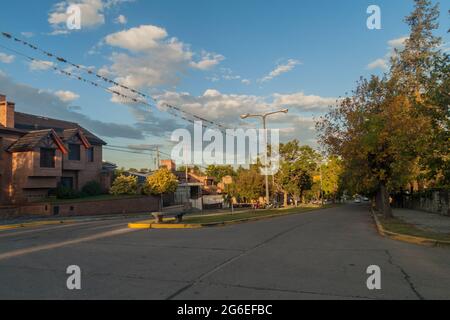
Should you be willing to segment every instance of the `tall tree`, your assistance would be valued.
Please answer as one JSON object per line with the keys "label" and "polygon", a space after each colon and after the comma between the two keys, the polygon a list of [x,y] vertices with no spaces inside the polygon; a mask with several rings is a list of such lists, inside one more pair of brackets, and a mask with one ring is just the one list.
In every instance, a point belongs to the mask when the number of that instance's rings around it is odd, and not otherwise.
{"label": "tall tree", "polygon": [[313,182],[313,174],[317,167],[317,164],[321,156],[309,146],[300,146],[299,141],[298,140],[294,140],[280,146],[280,155],[281,159],[280,170],[275,176],[275,185],[278,190],[284,194],[284,206],[287,206],[288,196],[290,195],[294,196],[297,202],[303,198],[304,192],[311,189]]}
{"label": "tall tree", "polygon": [[389,191],[403,185],[410,180],[416,172],[419,154],[424,152],[427,141],[428,135],[417,134],[417,132],[428,132],[430,125],[428,119],[412,111],[412,104],[406,96],[397,94],[394,81],[372,77],[371,80],[362,79],[351,97],[342,100],[318,124],[322,144],[327,148],[330,154],[337,155],[342,158],[346,171],[346,177],[355,184],[354,189],[358,192],[377,191],[379,200],[378,207],[387,217],[391,217],[392,213],[389,202]]}
{"label": "tall tree", "polygon": [[342,161],[338,157],[334,156],[329,158],[328,162],[322,166],[321,170],[322,182],[322,189],[324,193],[327,197],[332,197],[335,202],[340,190],[340,186],[341,178],[343,170],[342,167]]}

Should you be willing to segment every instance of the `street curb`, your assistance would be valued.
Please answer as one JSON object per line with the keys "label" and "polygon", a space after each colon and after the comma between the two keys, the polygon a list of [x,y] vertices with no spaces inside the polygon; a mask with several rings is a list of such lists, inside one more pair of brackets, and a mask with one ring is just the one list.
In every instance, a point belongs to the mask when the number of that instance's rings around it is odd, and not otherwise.
{"label": "street curb", "polygon": [[114,217],[116,216],[100,217],[102,216],[88,218],[84,218],[68,220],[58,220],[36,221],[19,223],[0,225],[0,231],[6,231],[11,230],[28,228],[44,226],[60,225],[67,224],[73,224],[90,222],[103,221],[113,221],[122,218],[138,218],[138,216],[142,216],[145,214],[138,214],[134,215],[130,215],[130,217],[124,216],[120,216]]}
{"label": "street curb", "polygon": [[219,227],[223,227],[233,225],[242,224],[248,222],[252,222],[271,219],[279,217],[284,217],[288,216],[304,214],[320,211],[322,209],[311,209],[298,213],[280,214],[249,218],[242,219],[230,221],[216,222],[212,223],[194,224],[162,224],[154,223],[153,221],[149,222],[144,221],[135,223],[128,224],[128,228],[133,229],[195,229],[204,228]]}
{"label": "street curb", "polygon": [[382,236],[395,240],[413,244],[425,246],[450,246],[450,241],[443,241],[439,240],[420,237],[401,234],[389,231],[384,229],[378,218],[376,213],[374,211],[371,207],[371,212],[375,222],[378,233]]}

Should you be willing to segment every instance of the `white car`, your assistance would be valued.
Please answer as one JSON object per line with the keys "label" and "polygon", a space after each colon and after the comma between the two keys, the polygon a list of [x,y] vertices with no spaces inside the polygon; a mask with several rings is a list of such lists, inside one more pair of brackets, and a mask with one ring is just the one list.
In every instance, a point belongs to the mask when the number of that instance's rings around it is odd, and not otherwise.
{"label": "white car", "polygon": [[354,201],[354,203],[359,203],[357,204],[361,203],[361,199],[360,198],[356,198]]}

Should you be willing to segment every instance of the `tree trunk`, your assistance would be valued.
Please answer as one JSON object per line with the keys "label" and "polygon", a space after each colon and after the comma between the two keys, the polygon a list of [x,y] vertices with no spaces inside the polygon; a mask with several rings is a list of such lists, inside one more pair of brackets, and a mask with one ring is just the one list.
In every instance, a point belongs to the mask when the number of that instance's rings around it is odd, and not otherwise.
{"label": "tree trunk", "polygon": [[379,198],[378,209],[380,212],[384,214],[385,218],[391,218],[393,217],[392,210],[390,204],[390,200],[388,191],[385,182],[381,182],[380,184],[377,198]]}
{"label": "tree trunk", "polygon": [[284,207],[287,208],[288,206],[288,193],[286,192],[282,193],[284,194]]}

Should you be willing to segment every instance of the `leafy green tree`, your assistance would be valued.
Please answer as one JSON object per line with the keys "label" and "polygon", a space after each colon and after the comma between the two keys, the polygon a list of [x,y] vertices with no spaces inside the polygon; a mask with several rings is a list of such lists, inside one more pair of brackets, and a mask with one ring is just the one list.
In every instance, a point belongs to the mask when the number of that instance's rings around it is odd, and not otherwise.
{"label": "leafy green tree", "polygon": [[121,175],[115,179],[112,186],[110,190],[110,193],[114,195],[133,195],[137,194],[138,190],[138,182],[137,177]]}
{"label": "leafy green tree", "polygon": [[214,177],[219,183],[221,181],[223,177],[229,176],[233,177],[237,175],[232,166],[228,165],[227,166],[223,165],[211,165],[207,167],[206,171],[206,175],[210,177]]}
{"label": "leafy green tree", "polygon": [[341,188],[341,178],[343,173],[342,162],[339,158],[334,156],[329,158],[326,164],[322,165],[321,171],[322,177],[322,190],[327,197],[332,197],[335,202]]}
{"label": "leafy green tree", "polygon": [[347,185],[357,192],[377,191],[377,207],[388,217],[392,216],[389,200],[389,192],[401,189],[408,183],[416,181],[428,173],[445,175],[445,163],[448,158],[448,82],[448,56],[442,54],[440,49],[441,39],[432,33],[438,26],[439,9],[428,0],[415,0],[415,9],[406,19],[411,31],[404,48],[393,55],[390,72],[381,79],[373,76],[370,80],[362,79],[351,97],[342,99],[332,111],[318,123],[322,144],[328,148],[329,153],[340,156],[344,164],[344,176]]}
{"label": "leafy green tree", "polygon": [[275,187],[284,194],[284,206],[288,205],[287,201],[290,194],[298,200],[303,199],[304,193],[312,188],[313,182],[313,174],[317,167],[317,163],[320,157],[320,155],[309,146],[300,146],[299,141],[298,140],[294,140],[280,146],[280,153],[281,159],[280,170],[275,176]]}
{"label": "leafy green tree", "polygon": [[240,168],[238,171],[237,176],[234,183],[230,187],[230,195],[237,198],[248,202],[257,200],[263,195],[265,191],[264,186],[264,180],[257,165],[254,165],[247,169]]}

